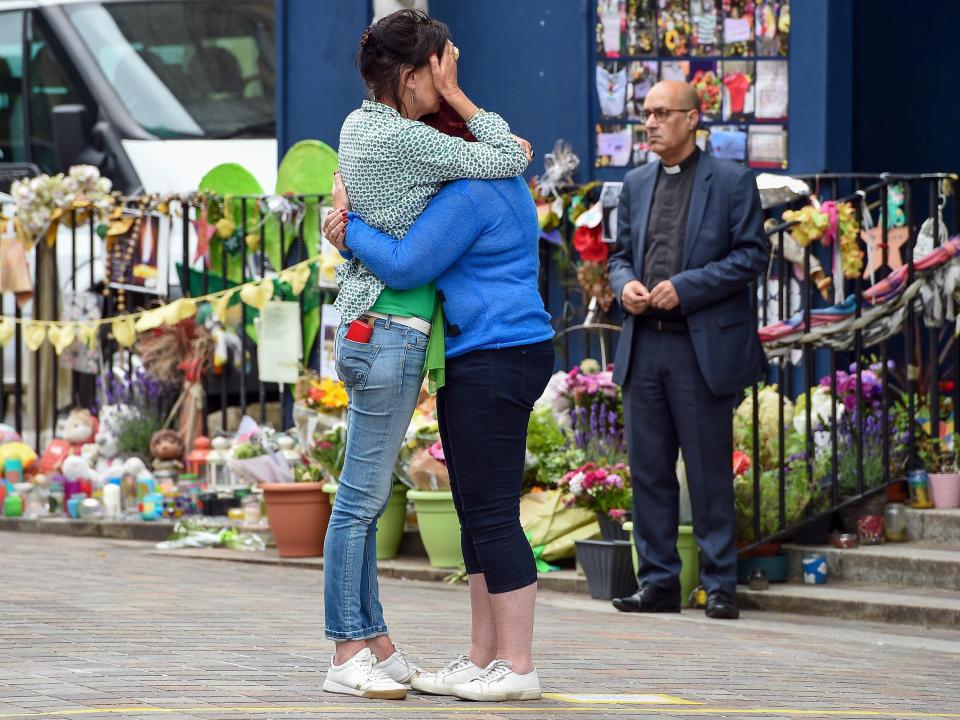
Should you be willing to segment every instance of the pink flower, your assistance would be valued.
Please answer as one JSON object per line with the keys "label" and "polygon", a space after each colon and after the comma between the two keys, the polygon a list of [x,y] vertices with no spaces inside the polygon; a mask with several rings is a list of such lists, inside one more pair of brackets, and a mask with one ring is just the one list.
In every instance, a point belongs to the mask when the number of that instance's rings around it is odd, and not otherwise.
{"label": "pink flower", "polygon": [[608,515],[611,519],[618,520],[622,520],[626,514],[626,510],[619,508],[613,508],[608,511]]}
{"label": "pink flower", "polygon": [[428,448],[428,453],[431,457],[440,462],[445,464],[445,457],[443,451],[442,443],[439,440]]}

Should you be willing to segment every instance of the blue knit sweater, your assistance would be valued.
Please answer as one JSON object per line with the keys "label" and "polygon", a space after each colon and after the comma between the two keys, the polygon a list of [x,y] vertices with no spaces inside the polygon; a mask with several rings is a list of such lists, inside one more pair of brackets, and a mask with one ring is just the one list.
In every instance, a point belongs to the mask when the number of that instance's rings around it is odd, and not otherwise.
{"label": "blue knit sweater", "polygon": [[538,253],[539,231],[535,206],[521,177],[498,180],[457,180],[440,189],[402,241],[364,224],[357,214],[350,213],[345,243],[358,258],[389,287],[400,290],[418,287],[433,280],[443,295],[447,325],[459,327],[459,334],[447,332],[446,357],[454,357],[477,349],[497,349],[539,342],[553,338],[554,332],[538,291],[539,257]]}

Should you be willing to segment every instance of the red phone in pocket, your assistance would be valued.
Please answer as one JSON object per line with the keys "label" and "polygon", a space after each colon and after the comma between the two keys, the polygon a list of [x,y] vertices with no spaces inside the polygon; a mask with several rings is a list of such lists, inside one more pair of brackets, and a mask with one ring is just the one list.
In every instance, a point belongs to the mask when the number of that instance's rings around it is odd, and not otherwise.
{"label": "red phone in pocket", "polygon": [[345,338],[354,342],[361,343],[368,343],[372,337],[373,327],[369,324],[360,320],[353,320],[350,324],[346,333]]}

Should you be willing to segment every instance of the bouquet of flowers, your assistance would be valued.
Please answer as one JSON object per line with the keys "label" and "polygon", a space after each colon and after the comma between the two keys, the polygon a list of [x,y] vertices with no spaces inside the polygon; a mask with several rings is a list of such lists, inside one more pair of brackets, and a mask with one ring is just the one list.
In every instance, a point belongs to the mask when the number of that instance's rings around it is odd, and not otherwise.
{"label": "bouquet of flowers", "polygon": [[299,378],[297,385],[297,402],[314,411],[325,412],[341,410],[347,407],[348,399],[344,384],[340,381],[329,377],[320,377],[315,373],[309,372]]}
{"label": "bouquet of flowers", "polygon": [[560,488],[570,493],[565,502],[566,507],[580,507],[605,513],[614,518],[622,517],[625,511],[631,504],[631,493],[628,467],[621,463],[607,467],[592,463],[588,463],[567,473],[559,482]]}

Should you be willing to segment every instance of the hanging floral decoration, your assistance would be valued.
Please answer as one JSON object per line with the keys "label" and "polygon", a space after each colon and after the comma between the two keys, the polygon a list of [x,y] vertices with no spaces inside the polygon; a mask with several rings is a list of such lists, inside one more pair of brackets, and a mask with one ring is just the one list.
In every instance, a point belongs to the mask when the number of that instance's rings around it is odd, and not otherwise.
{"label": "hanging floral decoration", "polygon": [[71,215],[68,210],[73,209],[83,211],[76,221],[81,222],[88,218],[85,211],[92,210],[100,215],[110,211],[114,204],[111,180],[101,177],[97,167],[86,165],[78,165],[70,168],[67,174],[45,175],[13,181],[10,193],[16,204],[16,223],[23,240],[31,244],[45,235],[52,246],[59,221],[70,222]]}
{"label": "hanging floral decoration", "polygon": [[790,229],[791,236],[804,248],[818,240],[826,247],[838,241],[840,250],[840,261],[845,278],[856,278],[863,272],[864,255],[859,245],[860,225],[852,203],[827,201],[818,208],[813,205],[808,205],[798,210],[788,210],[783,213],[783,221],[798,223]]}

